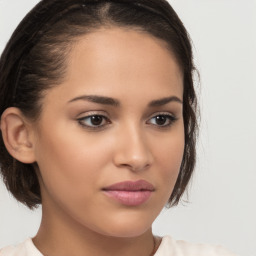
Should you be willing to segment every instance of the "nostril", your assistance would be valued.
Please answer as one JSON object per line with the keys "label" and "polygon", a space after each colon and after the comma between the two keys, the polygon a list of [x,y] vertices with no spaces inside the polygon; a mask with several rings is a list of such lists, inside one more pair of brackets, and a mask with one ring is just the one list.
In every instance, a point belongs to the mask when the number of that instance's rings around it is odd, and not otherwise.
{"label": "nostril", "polygon": [[132,163],[130,164],[122,164],[121,166],[125,168],[129,169],[133,172],[138,172],[144,170],[145,170],[150,167],[150,164],[149,163],[145,164],[144,163],[138,164]]}
{"label": "nostril", "polygon": [[134,172],[135,172],[147,169],[151,165],[153,161],[153,157],[151,149],[147,142],[147,140],[141,130],[138,130],[138,127],[128,126],[131,128],[127,130],[127,128],[120,133],[118,137],[117,146],[114,153],[113,158],[115,165],[122,168],[126,168]]}

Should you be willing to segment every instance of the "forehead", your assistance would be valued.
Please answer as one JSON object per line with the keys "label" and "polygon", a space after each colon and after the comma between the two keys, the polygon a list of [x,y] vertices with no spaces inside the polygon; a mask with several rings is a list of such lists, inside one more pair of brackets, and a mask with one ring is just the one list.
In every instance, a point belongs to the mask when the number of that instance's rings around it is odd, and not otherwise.
{"label": "forehead", "polygon": [[118,98],[123,95],[134,97],[140,95],[143,97],[160,98],[167,95],[173,94],[182,98],[183,90],[183,74],[174,56],[167,46],[167,43],[150,35],[145,32],[135,30],[118,28],[103,28],[84,36],[77,41],[73,46],[68,59],[66,78],[60,89],[70,97],[76,97],[80,94],[98,94]]}

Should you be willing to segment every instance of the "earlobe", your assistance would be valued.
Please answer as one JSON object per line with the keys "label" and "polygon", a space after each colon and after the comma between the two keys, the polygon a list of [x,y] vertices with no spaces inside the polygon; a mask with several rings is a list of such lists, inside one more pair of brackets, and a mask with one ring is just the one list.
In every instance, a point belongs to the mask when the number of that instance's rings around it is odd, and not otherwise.
{"label": "earlobe", "polygon": [[8,150],[9,154],[19,161],[25,163],[31,163],[35,162],[34,145],[33,137],[31,133],[32,133],[32,129],[28,123],[19,109],[14,107],[6,109],[2,115],[1,120],[1,130],[6,149]]}

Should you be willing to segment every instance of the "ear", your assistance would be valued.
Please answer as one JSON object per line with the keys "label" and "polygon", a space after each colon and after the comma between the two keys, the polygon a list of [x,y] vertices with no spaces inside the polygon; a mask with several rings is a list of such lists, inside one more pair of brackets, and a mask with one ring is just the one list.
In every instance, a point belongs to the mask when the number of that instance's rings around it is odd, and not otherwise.
{"label": "ear", "polygon": [[5,146],[8,151],[14,158],[23,163],[31,163],[35,162],[34,145],[34,139],[32,126],[23,115],[19,109],[14,107],[10,107],[5,110],[2,115],[1,120],[1,126],[0,124],[3,139]]}

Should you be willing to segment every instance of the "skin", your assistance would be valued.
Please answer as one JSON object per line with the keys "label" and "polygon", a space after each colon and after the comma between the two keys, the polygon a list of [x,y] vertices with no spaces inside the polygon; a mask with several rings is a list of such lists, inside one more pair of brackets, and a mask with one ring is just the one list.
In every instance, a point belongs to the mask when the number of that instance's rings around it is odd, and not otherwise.
{"label": "skin", "polygon": [[[48,90],[42,101],[43,107],[40,119],[29,127],[35,161],[38,165],[38,173],[42,196],[42,224],[33,242],[44,255],[73,255],[77,256],[88,255],[142,255],[149,256],[153,249],[153,238],[151,225],[170,197],[178,175],[184,148],[184,127],[182,113],[183,75],[173,55],[167,48],[165,43],[144,32],[113,27],[100,29],[81,38],[73,47],[69,57],[65,81],[60,85]],[[142,179],[150,182],[155,188],[148,201],[138,206],[130,206],[124,205],[106,196],[102,190],[106,186],[123,181],[136,181]],[[83,95],[93,95],[113,98],[119,102],[118,106],[91,102],[84,98]],[[177,97],[181,102],[174,100],[158,106],[149,106],[150,102],[167,97]],[[105,117],[98,128],[91,127],[90,115],[101,115]],[[164,116],[165,126],[158,125],[155,117],[160,115],[174,116],[176,120]]]}

